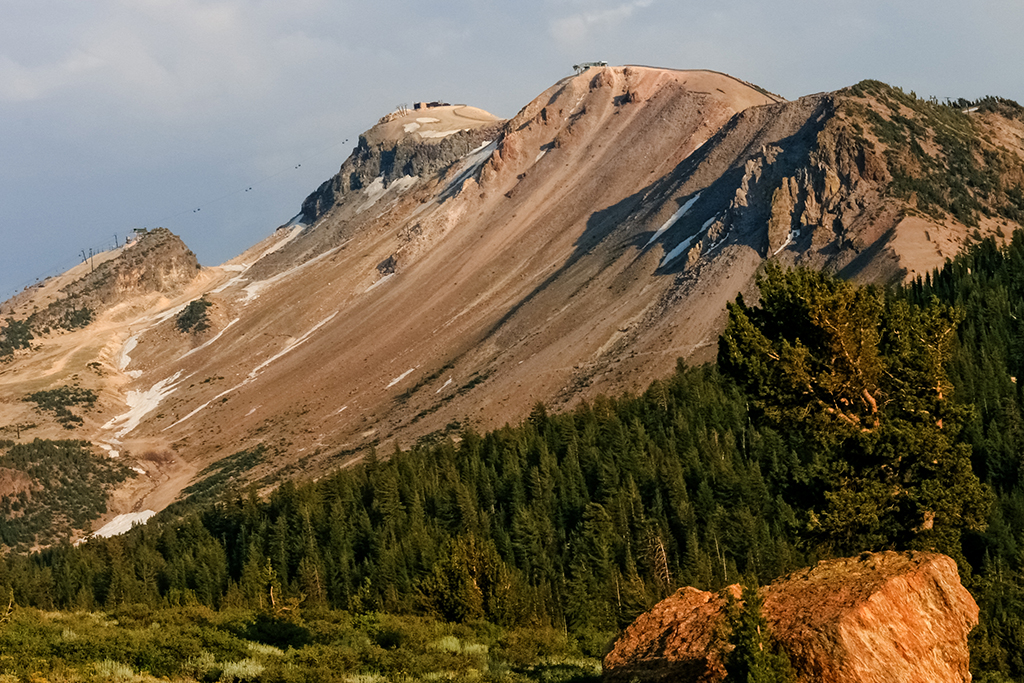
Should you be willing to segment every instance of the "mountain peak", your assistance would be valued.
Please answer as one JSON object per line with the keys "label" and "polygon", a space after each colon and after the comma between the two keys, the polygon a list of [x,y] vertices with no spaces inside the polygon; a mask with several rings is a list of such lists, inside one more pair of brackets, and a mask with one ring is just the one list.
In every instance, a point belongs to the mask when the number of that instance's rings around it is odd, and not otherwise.
{"label": "mountain peak", "polygon": [[[557,81],[506,122],[473,107],[436,103],[390,114],[365,132],[338,171],[305,199],[300,216],[220,268],[201,269],[168,239],[155,269],[88,274],[81,265],[47,290],[51,299],[13,300],[19,321],[71,295],[63,287],[88,275],[106,317],[17,354],[0,373],[0,385],[13,400],[0,417],[18,421],[27,407],[16,397],[82,380],[100,396],[77,433],[138,461],[141,473],[119,511],[162,508],[188,487],[192,495],[225,468],[239,479],[273,485],[283,476],[313,475],[357,458],[372,444],[386,449],[471,428],[485,429],[520,420],[539,401],[561,409],[601,395],[643,390],[684,360],[695,364],[713,358],[729,301],[752,292],[756,273],[765,260],[822,268],[870,282],[893,282],[933,267],[978,235],[998,235],[1019,208],[1023,121],[993,110],[965,114],[870,84],[789,101],[717,71],[598,66]],[[164,284],[121,298],[115,282],[147,283],[166,271]],[[175,323],[184,310],[205,316],[200,330]],[[245,468],[225,459],[241,452]],[[993,134],[1009,152],[985,142]]]}

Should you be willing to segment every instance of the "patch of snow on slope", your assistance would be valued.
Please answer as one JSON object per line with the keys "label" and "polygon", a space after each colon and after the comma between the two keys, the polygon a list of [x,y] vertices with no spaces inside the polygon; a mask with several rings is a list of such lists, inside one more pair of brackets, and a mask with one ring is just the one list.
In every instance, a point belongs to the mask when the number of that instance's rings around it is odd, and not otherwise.
{"label": "patch of snow on slope", "polygon": [[202,404],[186,415],[161,431],[166,431],[182,423],[200,412],[212,403],[250,383],[255,380],[261,370],[305,342],[317,330],[336,316],[337,311],[317,324],[300,337],[289,342],[282,350],[253,369],[246,378],[234,386],[221,392],[208,401]]}
{"label": "patch of snow on slope", "polygon": [[418,179],[416,176],[410,176],[406,175],[393,181],[389,186],[385,187],[384,184],[383,176],[379,176],[373,180],[373,182],[363,190],[366,200],[356,210],[356,214],[359,214],[372,206],[380,199],[387,194],[391,193],[396,194],[401,194],[415,184]]}
{"label": "patch of snow on slope", "polygon": [[183,374],[179,371],[172,376],[164,379],[154,385],[148,391],[129,391],[126,398],[129,409],[126,413],[115,417],[102,426],[106,430],[117,429],[114,436],[119,439],[134,430],[140,423],[143,417],[157,408],[162,400],[175,391],[178,386],[178,378]]}
{"label": "patch of snow on slope", "polygon": [[399,376],[393,379],[385,388],[390,388],[398,383],[404,379],[413,372],[414,372],[415,368],[411,368]]}
{"label": "patch of snow on slope", "polygon": [[496,141],[491,141],[487,141],[483,143],[469,152],[468,152],[466,156],[467,158],[480,152],[490,145]]}
{"label": "patch of snow on slope", "polygon": [[783,244],[774,252],[773,252],[772,256],[775,256],[788,246],[793,243],[795,237],[799,237],[800,231],[798,230],[791,230],[787,235],[787,237]]}
{"label": "patch of snow on slope", "polygon": [[440,123],[440,119],[435,118],[431,117],[419,117],[415,120],[419,123],[423,124],[436,123]]}
{"label": "patch of snow on slope", "polygon": [[142,333],[138,333],[129,337],[129,338],[122,347],[118,362],[118,369],[123,371],[127,368],[131,361],[130,354],[138,344],[138,336]]}
{"label": "patch of snow on slope", "polygon": [[645,246],[645,249],[654,242],[688,212],[700,197],[701,193],[698,192],[686,202],[654,233]]}
{"label": "patch of snow on slope", "polygon": [[370,285],[364,292],[365,293],[369,292],[390,279],[396,274],[390,273],[386,275]]}
{"label": "patch of snow on slope", "polygon": [[258,297],[262,291],[270,285],[295,274],[315,263],[331,255],[347,243],[347,241],[307,261],[264,280],[253,281],[244,288],[245,296],[242,303],[247,304]]}
{"label": "patch of snow on slope", "polygon": [[[300,221],[296,222],[303,215],[300,213],[287,224],[293,227],[284,238],[272,245],[265,250],[255,259],[254,263],[271,254],[277,252],[297,237],[308,225]],[[247,270],[251,263],[245,267]]]}
{"label": "patch of snow on slope", "polygon": [[680,255],[697,239],[707,231],[707,229],[720,217],[717,215],[710,218],[703,223],[701,229],[694,235],[686,239],[667,254],[660,265],[660,267],[664,267]]}
{"label": "patch of snow on slope", "polygon": [[418,180],[418,176],[406,175],[393,181],[388,191],[393,191],[398,194],[403,193],[414,185],[415,185]]}
{"label": "patch of snow on slope", "polygon": [[409,122],[411,123],[404,124],[403,128],[405,133],[411,133],[417,131],[421,127],[420,123],[414,122]]}
{"label": "patch of snow on slope", "polygon": [[240,320],[240,318],[236,318],[230,322],[212,338],[201,345],[187,352],[180,357],[179,361],[207,347],[219,339],[227,330],[229,328]]}
{"label": "patch of snow on slope", "polygon": [[97,444],[100,448],[106,451],[109,458],[114,459],[120,457],[119,451],[114,449],[113,444],[109,443],[101,443]]}
{"label": "patch of snow on slope", "polygon": [[[215,294],[222,292],[241,281],[244,280],[244,274],[240,274],[228,280],[220,286],[210,291],[210,293]],[[248,268],[248,266],[243,266],[242,273],[244,273]]]}
{"label": "patch of snow on slope", "polygon": [[445,384],[436,391],[435,394],[439,393],[452,384],[453,381],[451,377],[445,382]]}
{"label": "patch of snow on slope", "polygon": [[385,193],[386,189],[384,185],[384,177],[382,175],[375,178],[368,186],[363,189],[363,193],[366,199],[361,206],[355,212],[358,214],[371,206]]}
{"label": "patch of snow on slope", "polygon": [[308,340],[313,333],[332,320],[339,313],[336,311],[326,318],[322,320],[300,337],[290,342],[279,352],[259,365],[251,371],[248,378],[253,380],[261,370]]}
{"label": "patch of snow on slope", "polygon": [[107,538],[127,533],[136,524],[143,524],[157,513],[152,510],[145,510],[143,511],[119,515],[95,532],[92,536]]}
{"label": "patch of snow on slope", "polygon": [[452,196],[460,191],[462,186],[491,156],[498,147],[498,141],[494,140],[485,143],[469,152],[462,161],[461,169],[441,193],[441,197]]}

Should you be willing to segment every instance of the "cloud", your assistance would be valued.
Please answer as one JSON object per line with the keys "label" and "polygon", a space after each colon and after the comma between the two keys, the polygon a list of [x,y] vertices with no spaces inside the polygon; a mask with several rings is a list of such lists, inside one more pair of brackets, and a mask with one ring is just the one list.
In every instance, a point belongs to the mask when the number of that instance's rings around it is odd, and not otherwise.
{"label": "cloud", "polygon": [[647,8],[653,4],[653,0],[634,0],[632,1],[601,9],[593,8],[578,12],[555,19],[550,24],[549,31],[552,37],[564,47],[570,49],[577,49],[586,43],[594,31],[613,26],[630,18],[637,10]]}
{"label": "cloud", "polygon": [[49,64],[31,65],[20,62],[8,55],[0,55],[0,102],[27,102],[39,99],[54,91],[73,83],[87,72],[97,69],[102,65],[102,60],[95,56],[86,52],[76,50],[60,60]]}

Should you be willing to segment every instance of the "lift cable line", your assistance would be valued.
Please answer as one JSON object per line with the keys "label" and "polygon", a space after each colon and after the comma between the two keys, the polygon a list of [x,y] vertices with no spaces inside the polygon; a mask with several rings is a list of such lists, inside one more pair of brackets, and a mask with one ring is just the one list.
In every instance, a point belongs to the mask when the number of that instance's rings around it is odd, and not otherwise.
{"label": "lift cable line", "polygon": [[[258,186],[286,173],[301,168],[302,164],[348,142],[350,138],[345,139],[322,148],[288,167],[272,173],[241,188],[227,193],[147,224],[159,227],[163,223],[183,215],[200,212],[203,207],[208,207],[237,195],[254,192]],[[120,246],[116,236],[113,244],[105,242],[78,250],[76,256],[63,258],[60,262],[34,277],[26,280],[2,293],[4,301],[33,285],[49,277],[60,274],[81,262],[80,253],[98,254]],[[125,228],[126,234],[131,232],[131,228]]]}
{"label": "lift cable line", "polygon": [[302,163],[319,156],[349,141],[346,137],[345,139],[323,148],[312,154],[308,155],[292,166],[272,173],[242,188],[234,190],[223,195],[203,202],[197,206],[183,210],[147,224],[143,227],[151,224],[159,227],[162,223],[187,214],[200,212],[202,208],[211,206],[234,196],[254,191],[254,188],[287,172],[301,168]]}

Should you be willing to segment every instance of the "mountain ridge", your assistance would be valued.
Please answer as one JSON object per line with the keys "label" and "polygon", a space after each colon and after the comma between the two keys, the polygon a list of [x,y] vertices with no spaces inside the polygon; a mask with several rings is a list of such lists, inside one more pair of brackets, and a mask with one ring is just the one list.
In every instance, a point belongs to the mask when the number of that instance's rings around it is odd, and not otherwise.
{"label": "mountain ridge", "polygon": [[[485,429],[520,419],[538,402],[565,408],[601,394],[640,390],[672,370],[678,357],[695,363],[711,359],[729,300],[752,293],[753,277],[765,259],[832,270],[864,282],[892,282],[926,272],[978,235],[998,235],[1013,214],[1013,183],[1024,160],[1020,121],[994,112],[948,113],[958,129],[998,137],[1004,152],[944,138],[945,112],[873,83],[787,101],[732,77],[712,72],[605,66],[561,79],[506,122],[457,104],[397,113],[368,131],[336,175],[308,196],[298,217],[223,266],[197,270],[191,280],[96,313],[101,320],[69,333],[44,335],[0,372],[7,401],[0,402],[0,422],[44,422],[17,398],[32,390],[76,382],[96,387],[101,399],[79,433],[133,460],[144,472],[114,497],[111,513],[164,508],[203,471],[235,452],[262,447],[260,461],[239,477],[269,486],[286,477],[315,475],[358,458],[371,445],[386,449],[468,426]],[[948,155],[964,146],[986,162],[996,153],[1006,174],[965,188],[976,201],[965,209],[926,188]],[[208,303],[209,330],[186,334],[175,328],[175,317],[200,296]],[[25,319],[48,284],[3,305]],[[48,352],[59,372],[30,378],[26,363]],[[907,128],[931,163],[890,133],[892,125]],[[28,435],[62,435],[61,427],[44,423]]]}

